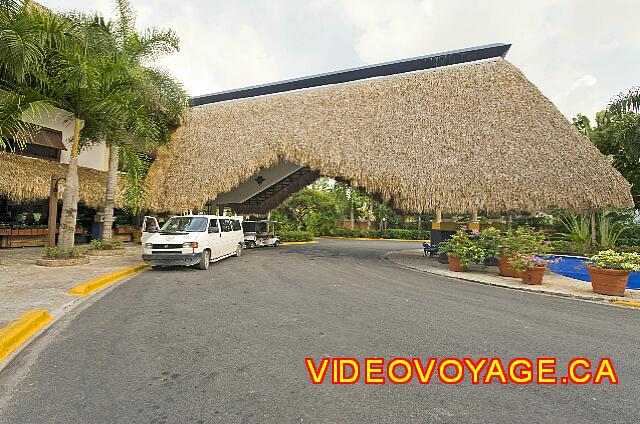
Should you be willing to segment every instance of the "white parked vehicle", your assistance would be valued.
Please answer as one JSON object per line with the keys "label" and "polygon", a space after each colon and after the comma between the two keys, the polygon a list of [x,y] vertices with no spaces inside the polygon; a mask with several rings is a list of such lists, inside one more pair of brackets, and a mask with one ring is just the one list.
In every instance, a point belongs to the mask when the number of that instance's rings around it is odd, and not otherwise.
{"label": "white parked vehicle", "polygon": [[233,217],[206,215],[187,215],[185,216],[172,216],[160,229],[155,217],[145,217],[142,230],[143,253],[142,257],[143,261],[155,267],[179,265],[190,266],[195,265],[200,269],[207,269],[210,263],[232,256],[241,256],[244,237],[241,224],[241,218]]}
{"label": "white parked vehicle", "polygon": [[275,222],[266,220],[261,220],[257,221],[243,221],[242,225],[244,233],[244,243],[247,248],[271,246],[278,246],[280,242],[279,237],[275,235],[274,226]]}

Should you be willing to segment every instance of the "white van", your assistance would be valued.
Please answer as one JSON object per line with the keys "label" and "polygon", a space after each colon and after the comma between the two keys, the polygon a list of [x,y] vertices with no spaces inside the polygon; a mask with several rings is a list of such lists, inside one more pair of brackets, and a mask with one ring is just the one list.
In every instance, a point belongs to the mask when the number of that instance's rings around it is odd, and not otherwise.
{"label": "white van", "polygon": [[210,263],[231,256],[241,256],[244,238],[240,217],[215,216],[211,215],[187,215],[185,216],[172,216],[159,230],[156,218],[152,217],[145,217],[142,230],[143,253],[142,257],[143,261],[155,267],[179,265],[189,266],[196,265],[200,269],[206,270]]}

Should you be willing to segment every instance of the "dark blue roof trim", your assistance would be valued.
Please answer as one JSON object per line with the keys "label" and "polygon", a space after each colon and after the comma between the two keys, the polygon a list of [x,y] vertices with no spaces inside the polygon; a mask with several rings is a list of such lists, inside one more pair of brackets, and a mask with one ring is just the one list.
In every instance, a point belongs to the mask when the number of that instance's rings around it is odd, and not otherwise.
{"label": "dark blue roof trim", "polygon": [[481,46],[389,62],[344,70],[267,84],[232,90],[190,98],[191,106],[197,106],[225,101],[278,93],[301,89],[355,81],[370,78],[387,76],[409,72],[418,71],[500,57],[504,57],[511,46],[510,44],[492,44]]}

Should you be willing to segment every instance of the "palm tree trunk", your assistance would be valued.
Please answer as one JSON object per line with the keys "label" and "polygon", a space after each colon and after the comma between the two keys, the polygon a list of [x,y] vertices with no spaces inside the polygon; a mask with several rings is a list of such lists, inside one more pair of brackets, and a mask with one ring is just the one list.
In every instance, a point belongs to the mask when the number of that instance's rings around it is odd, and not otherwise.
{"label": "palm tree trunk", "polygon": [[79,185],[77,163],[80,127],[81,123],[80,119],[75,118],[74,127],[74,135],[70,160],[68,168],[63,196],[63,201],[58,242],[59,255],[74,247],[74,240],[79,198]]}
{"label": "palm tree trunk", "polygon": [[353,193],[351,194],[350,205],[350,230],[353,231],[355,226],[354,217],[354,210],[353,197]]}
{"label": "palm tree trunk", "polygon": [[112,242],[112,233],[114,210],[114,206],[115,192],[117,184],[119,157],[119,150],[118,146],[114,144],[115,145],[110,146],[108,171],[106,193],[105,200],[104,217],[102,233],[102,240],[106,242]]}
{"label": "palm tree trunk", "polygon": [[597,232],[596,223],[596,212],[592,210],[591,215],[591,242],[594,247],[597,243],[597,235],[596,230]]}

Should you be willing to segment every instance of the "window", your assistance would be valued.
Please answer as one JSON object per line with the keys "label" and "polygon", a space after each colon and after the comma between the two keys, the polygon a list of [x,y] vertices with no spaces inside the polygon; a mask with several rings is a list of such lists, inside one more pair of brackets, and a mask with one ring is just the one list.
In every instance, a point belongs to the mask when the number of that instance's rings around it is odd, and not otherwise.
{"label": "window", "polygon": [[214,228],[218,227],[218,220],[216,219],[211,219],[209,223],[209,228]]}
{"label": "window", "polygon": [[246,221],[242,222],[242,227],[245,232],[255,232],[256,230],[256,222],[254,221]]}
{"label": "window", "polygon": [[232,231],[232,227],[231,220],[229,219],[220,219],[219,221],[220,223],[222,233],[223,232],[228,232]]}
{"label": "window", "polygon": [[204,232],[206,228],[207,223],[207,219],[203,217],[172,217],[165,223],[160,232]]}
{"label": "window", "polygon": [[67,150],[62,142],[62,133],[58,131],[43,128],[36,134],[34,136],[31,142],[21,147],[13,140],[9,140],[10,150],[19,155],[57,161],[59,161],[61,150]]}
{"label": "window", "polygon": [[242,230],[242,227],[239,221],[234,219],[232,221],[231,219],[232,227],[233,231],[238,231]]}

